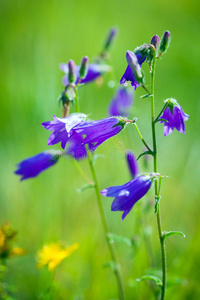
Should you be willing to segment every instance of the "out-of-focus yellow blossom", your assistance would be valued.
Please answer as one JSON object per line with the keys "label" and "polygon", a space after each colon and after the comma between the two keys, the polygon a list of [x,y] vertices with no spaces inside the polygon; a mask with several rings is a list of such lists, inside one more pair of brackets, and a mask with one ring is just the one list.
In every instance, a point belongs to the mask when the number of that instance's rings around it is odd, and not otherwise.
{"label": "out-of-focus yellow blossom", "polygon": [[49,271],[51,271],[55,269],[61,262],[64,259],[69,256],[76,250],[79,248],[79,244],[78,243],[74,243],[74,244],[68,247],[64,247],[59,243],[51,243],[53,244],[45,245],[39,252],[38,250],[37,259],[38,262],[37,267],[40,268],[43,266],[47,265]]}
{"label": "out-of-focus yellow blossom", "polygon": [[12,255],[22,255],[26,254],[26,250],[22,249],[23,248],[14,247],[12,246],[12,242],[15,237],[17,233],[12,227],[9,223],[4,223],[0,228],[0,258],[5,259],[11,256]]}
{"label": "out-of-focus yellow blossom", "polygon": [[27,251],[26,250],[19,247],[15,247],[11,249],[10,255],[18,255],[19,256],[27,254]]}

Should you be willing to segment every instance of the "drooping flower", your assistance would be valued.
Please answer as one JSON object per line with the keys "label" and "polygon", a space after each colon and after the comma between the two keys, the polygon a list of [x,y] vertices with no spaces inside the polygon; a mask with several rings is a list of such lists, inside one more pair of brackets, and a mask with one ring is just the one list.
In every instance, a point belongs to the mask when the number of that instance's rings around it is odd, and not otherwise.
{"label": "drooping flower", "polygon": [[39,252],[38,250],[37,260],[38,262],[37,267],[40,268],[46,265],[49,271],[53,271],[62,261],[64,259],[71,255],[73,252],[79,248],[79,244],[77,243],[75,243],[68,247],[64,247],[59,243],[53,243],[49,245],[45,245]]}
{"label": "drooping flower", "polygon": [[93,151],[101,144],[106,140],[117,134],[123,129],[126,124],[126,122],[124,119],[115,117],[111,117],[96,121],[94,121],[82,122],[73,129],[78,133],[85,135],[85,137],[83,140],[82,145],[89,144],[91,145],[91,150]]}
{"label": "drooping flower", "polygon": [[[77,160],[79,160],[83,159],[88,156],[87,155],[86,146],[81,144],[83,143],[83,136],[80,134],[75,132],[71,137],[69,140],[68,145],[68,147],[66,151],[67,154],[73,157]],[[91,144],[89,144],[89,150],[91,150]]]}
{"label": "drooping flower", "polygon": [[169,100],[164,101],[168,103],[168,105],[163,112],[159,119],[163,119],[162,120],[158,122],[163,123],[164,123],[164,136],[169,136],[167,135],[171,134],[175,127],[180,133],[185,133],[185,120],[186,122],[189,118],[189,115],[185,114],[182,108],[177,102],[175,99],[167,99]]}
{"label": "drooping flower", "polygon": [[[81,79],[80,78],[79,76],[80,66],[75,66],[75,75],[76,77],[75,84],[79,83],[83,84],[83,83],[85,84],[95,80],[103,74],[103,73],[108,72],[111,70],[110,66],[101,64],[88,64],[85,78]],[[67,86],[69,83],[68,77],[69,69],[68,64],[62,63],[60,66],[60,68],[65,74],[62,81],[64,86]]]}
{"label": "drooping flower", "polygon": [[117,91],[116,96],[114,99],[112,99],[108,109],[108,112],[109,116],[121,116],[128,117],[130,108],[131,108],[133,101],[133,94],[131,90],[124,87],[120,87]]}
{"label": "drooping flower", "polygon": [[55,150],[53,151],[45,151],[38,154],[34,156],[28,158],[22,161],[17,165],[18,169],[15,172],[15,174],[22,176],[20,180],[24,180],[30,178],[36,177],[37,175],[53,165],[57,162],[61,154],[61,151],[57,151]]}
{"label": "drooping flower", "polygon": [[122,221],[130,211],[136,202],[140,199],[147,193],[151,186],[152,180],[150,175],[141,175],[137,177],[136,177],[130,181],[123,185],[119,186],[117,186],[109,187],[101,191],[101,195],[108,197],[115,197],[114,201],[112,202],[111,209],[113,211],[124,211],[122,215]]}
{"label": "drooping flower", "polygon": [[134,178],[138,175],[139,171],[138,165],[135,157],[132,151],[127,151],[126,153],[126,157],[129,170],[132,177],[133,178]]}
{"label": "drooping flower", "polygon": [[58,143],[61,142],[61,146],[64,150],[66,145],[66,144],[75,131],[74,132],[74,127],[79,124],[85,120],[87,116],[85,114],[77,113],[72,113],[74,114],[70,114],[68,117],[62,118],[58,118],[55,116],[53,117],[54,121],[50,121],[42,123],[43,127],[48,130],[53,131],[48,140],[48,145],[53,145]]}
{"label": "drooping flower", "polygon": [[[128,62],[128,65],[123,76],[122,77],[120,81],[120,84],[124,84],[128,81],[130,81],[132,86],[133,86],[134,90],[140,85],[137,80],[135,75],[130,66]],[[138,62],[140,69],[143,63],[146,59],[146,51],[145,44],[142,48],[142,46],[134,52],[135,57],[136,55],[137,61]],[[130,50],[129,52],[131,52]]]}

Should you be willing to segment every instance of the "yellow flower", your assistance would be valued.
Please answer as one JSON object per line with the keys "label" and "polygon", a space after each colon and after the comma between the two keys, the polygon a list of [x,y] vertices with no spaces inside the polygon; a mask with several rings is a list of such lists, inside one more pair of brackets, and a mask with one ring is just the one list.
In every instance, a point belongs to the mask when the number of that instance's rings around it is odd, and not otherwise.
{"label": "yellow flower", "polygon": [[0,229],[0,247],[3,247],[5,243],[5,236],[4,232]]}
{"label": "yellow flower", "polygon": [[18,256],[23,255],[27,254],[27,251],[26,250],[19,247],[15,247],[11,249],[10,255],[20,255]]}
{"label": "yellow flower", "polygon": [[37,267],[40,268],[43,266],[47,265],[49,271],[51,271],[55,269],[61,262],[64,259],[70,255],[77,249],[79,248],[79,244],[78,243],[74,243],[74,244],[70,246],[65,248],[59,243],[53,243],[49,245],[45,245],[39,252],[38,250],[37,259],[38,262]]}

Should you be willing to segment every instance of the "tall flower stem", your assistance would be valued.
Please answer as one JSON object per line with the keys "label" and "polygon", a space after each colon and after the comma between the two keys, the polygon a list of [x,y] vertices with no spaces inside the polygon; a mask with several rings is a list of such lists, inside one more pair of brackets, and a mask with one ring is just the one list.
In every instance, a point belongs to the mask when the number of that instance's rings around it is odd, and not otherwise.
{"label": "tall flower stem", "polygon": [[[157,209],[157,215],[156,213],[157,220],[157,224],[159,237],[161,250],[162,264],[162,283],[161,296],[161,300],[164,300],[166,288],[166,255],[165,244],[162,231],[161,217],[160,208],[160,202],[158,202]],[[154,160],[154,172],[157,173],[158,171],[157,160],[158,156],[157,153],[156,134],[155,125],[156,123],[154,122],[155,118],[155,107],[154,94],[155,64],[155,57],[154,57],[152,65],[151,80],[151,95],[152,93],[151,102],[151,110],[152,130],[153,148],[154,156],[153,154]],[[156,179],[155,184],[155,200],[157,201],[160,197],[159,193],[160,193],[158,185],[158,181]]]}
{"label": "tall flower stem", "polygon": [[[101,195],[99,186],[95,170],[93,161],[92,156],[89,150],[87,149],[88,162],[89,162],[90,167],[93,179],[96,196],[98,204],[98,206],[104,231],[108,247],[110,252],[111,258],[114,264],[113,269],[114,273],[116,277],[118,288],[119,298],[120,300],[124,300],[124,295],[121,277],[120,273],[120,269],[116,254],[116,252],[114,246],[110,240],[109,237],[109,232],[110,232],[105,216],[101,200]],[[75,100],[75,107],[79,109],[78,98],[78,94],[76,89],[75,91],[76,95]],[[77,110],[78,113],[81,110]]]}

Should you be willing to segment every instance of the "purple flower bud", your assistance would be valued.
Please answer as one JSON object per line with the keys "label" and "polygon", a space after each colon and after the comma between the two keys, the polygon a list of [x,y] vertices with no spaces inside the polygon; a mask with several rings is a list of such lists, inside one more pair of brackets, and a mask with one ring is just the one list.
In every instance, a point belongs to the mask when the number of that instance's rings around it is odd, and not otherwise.
{"label": "purple flower bud", "polygon": [[74,83],[75,81],[75,64],[73,60],[69,60],[68,65],[69,72],[68,73],[68,77],[69,83]]}
{"label": "purple flower bud", "polygon": [[109,48],[118,32],[118,28],[117,27],[113,27],[109,32],[106,42],[104,47],[105,51],[108,51]]}
{"label": "purple flower bud", "polygon": [[129,170],[132,177],[133,178],[134,178],[138,175],[139,171],[138,165],[135,157],[132,151],[127,151],[126,153],[126,157],[128,165]]}
{"label": "purple flower bud", "polygon": [[139,84],[142,83],[143,83],[143,76],[141,70],[141,68],[138,62],[138,60],[135,54],[131,51],[127,51],[126,54],[126,59],[129,66],[136,79],[136,80]]}
{"label": "purple flower bud", "polygon": [[131,90],[124,87],[119,87],[121,88],[118,88],[116,96],[111,102],[109,106],[108,111],[109,116],[121,116],[128,117],[133,101],[133,93]]}
{"label": "purple flower bud", "polygon": [[180,133],[185,133],[185,120],[186,122],[189,118],[189,115],[185,114],[182,108],[177,102],[175,99],[170,99],[165,101],[168,102],[168,106],[165,109],[160,117],[160,119],[164,119],[158,122],[163,123],[164,123],[164,136],[169,136],[167,135],[171,134],[175,127]]}
{"label": "purple flower bud", "polygon": [[[103,74],[103,73],[108,72],[111,70],[110,66],[103,64],[105,65],[95,64],[89,64],[87,68],[86,77],[80,80],[79,74],[80,66],[75,66],[75,78],[76,76],[75,84],[81,83],[82,84],[86,84],[95,80]],[[69,83],[68,75],[69,73],[69,69],[68,64],[64,64],[64,63],[60,65],[60,68],[65,74],[62,80],[64,86],[67,86]]]}
{"label": "purple flower bud", "polygon": [[79,76],[81,79],[85,78],[85,77],[87,73],[87,68],[89,59],[86,55],[85,57],[82,58],[84,59],[82,59],[79,71]]}
{"label": "purple flower bud", "polygon": [[108,197],[115,197],[114,201],[112,202],[111,209],[113,211],[124,211],[123,215],[122,216],[122,221],[131,210],[135,203],[140,199],[147,193],[151,186],[152,181],[150,175],[140,175],[123,185],[119,186],[117,186],[109,187],[101,191],[101,195]]}
{"label": "purple flower bud", "polygon": [[[139,84],[136,78],[136,77],[132,71],[129,65],[128,65],[123,76],[122,77],[120,81],[120,84],[124,84],[128,81],[130,81],[132,86],[133,86],[134,90],[139,86]],[[144,50],[143,47],[141,52],[141,49],[137,49],[136,53],[135,51],[135,56],[137,57],[137,61],[138,61],[140,67],[141,67],[143,62],[146,60],[146,56],[143,50]]]}
{"label": "purple flower bud", "polygon": [[159,43],[159,39],[158,35],[154,35],[151,40],[150,44],[154,46],[156,50],[157,50]]}
{"label": "purple flower bud", "polygon": [[170,33],[169,31],[165,31],[161,40],[161,41],[159,49],[160,54],[164,53],[168,48],[169,47],[170,39]]}
{"label": "purple flower bud", "polygon": [[26,159],[22,161],[17,165],[18,169],[15,172],[15,174],[22,176],[20,180],[24,180],[30,178],[36,177],[37,175],[53,165],[57,162],[59,158],[62,154],[62,153],[63,152],[54,150],[55,151],[46,151]]}

